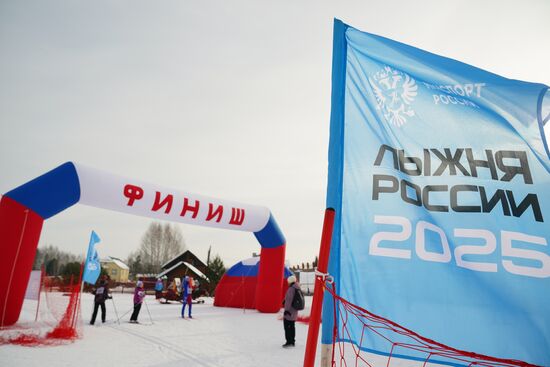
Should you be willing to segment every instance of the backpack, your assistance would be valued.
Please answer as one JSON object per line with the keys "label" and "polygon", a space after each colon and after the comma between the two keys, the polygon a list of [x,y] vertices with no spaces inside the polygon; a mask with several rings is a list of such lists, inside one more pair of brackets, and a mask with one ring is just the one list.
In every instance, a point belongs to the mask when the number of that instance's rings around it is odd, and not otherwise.
{"label": "backpack", "polygon": [[305,301],[303,293],[301,289],[299,288],[295,288],[295,293],[291,305],[294,309],[299,311],[304,309],[305,307]]}

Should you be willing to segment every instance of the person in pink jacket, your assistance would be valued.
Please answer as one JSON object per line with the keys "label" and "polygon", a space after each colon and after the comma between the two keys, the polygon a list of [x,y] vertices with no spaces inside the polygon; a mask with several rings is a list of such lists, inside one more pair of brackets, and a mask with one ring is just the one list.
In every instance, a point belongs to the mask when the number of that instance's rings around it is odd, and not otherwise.
{"label": "person in pink jacket", "polygon": [[138,323],[137,319],[144,299],[145,297],[145,292],[143,287],[143,283],[140,279],[136,285],[134,292],[134,296],[133,300],[134,304],[134,310],[131,316],[130,321],[132,323]]}

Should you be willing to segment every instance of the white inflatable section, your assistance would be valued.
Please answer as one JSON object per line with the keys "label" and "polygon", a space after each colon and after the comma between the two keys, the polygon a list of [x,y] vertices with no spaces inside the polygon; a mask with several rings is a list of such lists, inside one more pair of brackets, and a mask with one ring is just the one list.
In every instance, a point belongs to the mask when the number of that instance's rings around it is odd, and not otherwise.
{"label": "white inflatable section", "polygon": [[79,180],[81,193],[79,203],[86,205],[142,216],[197,225],[220,228],[253,232],[261,231],[266,225],[270,216],[269,208],[240,203],[232,201],[209,197],[168,188],[116,175],[74,163]]}
{"label": "white inflatable section", "polygon": [[246,259],[241,261],[242,264],[246,266],[253,266],[257,264],[260,259],[260,257],[258,256],[256,257],[254,257]]}

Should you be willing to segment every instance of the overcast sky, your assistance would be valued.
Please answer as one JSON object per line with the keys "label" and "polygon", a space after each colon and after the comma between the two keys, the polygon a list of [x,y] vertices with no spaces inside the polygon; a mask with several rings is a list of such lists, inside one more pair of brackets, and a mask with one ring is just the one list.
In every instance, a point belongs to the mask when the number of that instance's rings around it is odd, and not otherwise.
{"label": "overcast sky", "polygon": [[[4,193],[69,160],[122,175],[176,189],[269,207],[287,238],[287,260],[292,264],[311,261],[318,253],[326,189],[333,17],[361,29],[478,66],[506,77],[550,84],[550,1],[508,0],[414,1],[257,0],[143,1],[46,1],[0,0],[0,193]],[[103,238],[98,250],[101,256],[111,255],[125,259],[130,252],[136,250],[151,219],[77,205],[46,221],[39,246],[52,244],[72,253],[85,254],[92,228]],[[179,224],[189,249],[205,260],[209,245],[229,266],[261,249],[252,234]]]}

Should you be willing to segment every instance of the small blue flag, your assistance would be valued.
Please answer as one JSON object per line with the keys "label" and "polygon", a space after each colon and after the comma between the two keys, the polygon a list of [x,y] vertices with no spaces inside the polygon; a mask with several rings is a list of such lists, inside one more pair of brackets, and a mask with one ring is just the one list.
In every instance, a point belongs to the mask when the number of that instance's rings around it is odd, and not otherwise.
{"label": "small blue flag", "polygon": [[95,248],[95,246],[100,240],[99,236],[92,230],[88,249],[83,275],[83,281],[90,284],[95,284],[99,276],[101,271],[101,267],[98,254]]}

